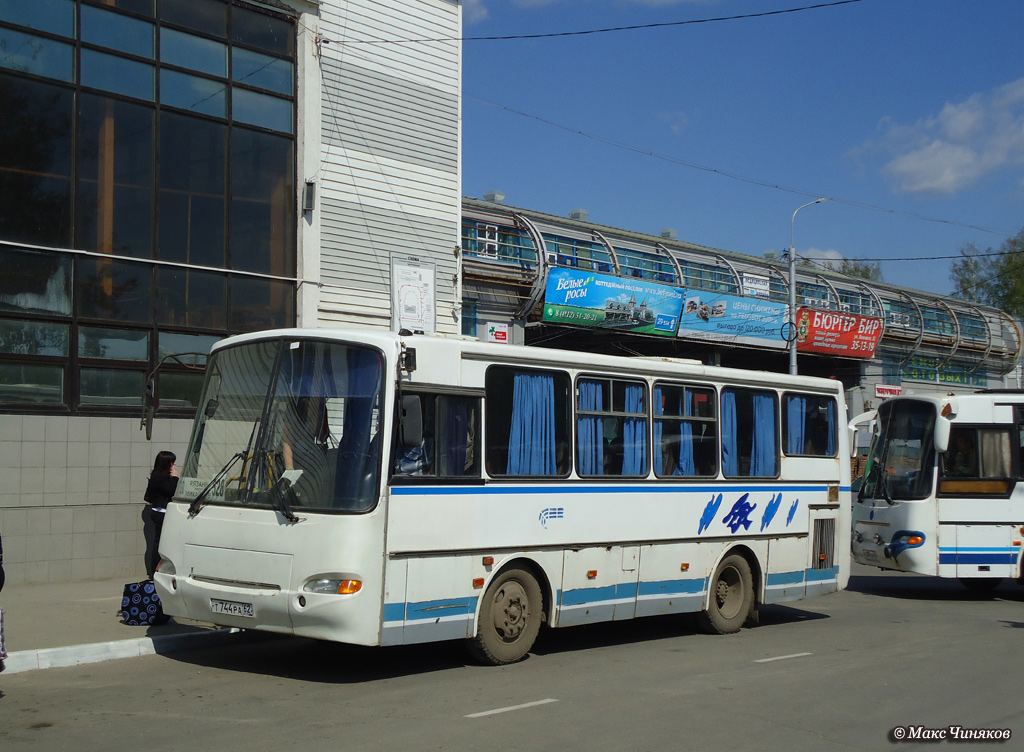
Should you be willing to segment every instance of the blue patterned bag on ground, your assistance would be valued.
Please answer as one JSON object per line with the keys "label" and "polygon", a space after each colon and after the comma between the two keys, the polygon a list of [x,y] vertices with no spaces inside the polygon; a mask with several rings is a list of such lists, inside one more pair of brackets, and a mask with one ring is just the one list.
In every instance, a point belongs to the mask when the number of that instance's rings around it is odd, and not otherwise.
{"label": "blue patterned bag on ground", "polygon": [[123,623],[133,626],[147,626],[166,622],[169,618],[164,615],[160,601],[152,581],[148,580],[136,583],[125,584],[122,599],[121,616]]}

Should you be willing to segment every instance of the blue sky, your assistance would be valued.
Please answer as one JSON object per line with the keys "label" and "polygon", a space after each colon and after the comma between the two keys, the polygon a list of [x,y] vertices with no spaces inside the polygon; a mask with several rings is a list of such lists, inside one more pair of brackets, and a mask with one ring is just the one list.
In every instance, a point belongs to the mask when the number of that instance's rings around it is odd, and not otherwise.
{"label": "blue sky", "polygon": [[[1024,6],[1021,0],[861,0],[848,4],[766,17],[569,37],[463,43],[463,194],[480,198],[490,189],[505,193],[505,203],[564,216],[577,207],[588,211],[590,222],[655,234],[673,227],[679,239],[757,256],[789,247],[792,212],[820,195],[835,200],[801,210],[794,225],[797,254],[821,258],[882,259],[883,280],[930,292],[949,293],[951,260],[899,261],[908,258],[952,256],[966,243],[995,248],[1024,226]],[[797,8],[829,0],[464,0],[465,37],[545,33],[694,20]]]}

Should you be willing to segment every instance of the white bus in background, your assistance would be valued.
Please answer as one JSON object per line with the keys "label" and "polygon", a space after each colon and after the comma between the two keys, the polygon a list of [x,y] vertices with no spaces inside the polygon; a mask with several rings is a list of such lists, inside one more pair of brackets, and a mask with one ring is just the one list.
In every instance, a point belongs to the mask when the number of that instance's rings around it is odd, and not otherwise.
{"label": "white bus in background", "polygon": [[1003,578],[1020,578],[1024,517],[1024,489],[1021,485],[1024,439],[1024,392],[993,392],[939,397],[897,397],[884,401],[876,413],[855,417],[850,424],[875,422],[862,485],[854,498],[853,556],[857,562],[886,569],[955,578],[971,589],[992,590]]}
{"label": "white bus in background", "polygon": [[843,589],[850,573],[846,542],[850,526],[849,453],[842,386],[840,381],[702,366],[696,361],[617,357],[495,344],[444,336],[403,336],[380,330],[277,330],[233,337],[214,346],[177,497],[167,510],[156,580],[165,613],[214,623],[364,645],[392,645],[462,638],[481,661],[498,664],[516,661],[528,653],[542,625],[556,627],[661,614],[697,612],[707,630],[727,634],[756,619],[757,607]]}

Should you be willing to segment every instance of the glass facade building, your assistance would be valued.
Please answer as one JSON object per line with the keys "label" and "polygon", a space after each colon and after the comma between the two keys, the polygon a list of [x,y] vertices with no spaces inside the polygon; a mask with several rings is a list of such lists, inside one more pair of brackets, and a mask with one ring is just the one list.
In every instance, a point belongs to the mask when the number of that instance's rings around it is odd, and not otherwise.
{"label": "glass facade building", "polygon": [[[265,9],[217,0],[0,0],[0,150],[0,265],[8,272],[0,277],[0,411],[115,415],[139,411],[147,375],[170,353],[207,351],[212,342],[228,334],[294,323],[296,276],[296,19]],[[195,404],[202,375],[172,360],[156,375],[157,408],[165,415],[186,414]]]}

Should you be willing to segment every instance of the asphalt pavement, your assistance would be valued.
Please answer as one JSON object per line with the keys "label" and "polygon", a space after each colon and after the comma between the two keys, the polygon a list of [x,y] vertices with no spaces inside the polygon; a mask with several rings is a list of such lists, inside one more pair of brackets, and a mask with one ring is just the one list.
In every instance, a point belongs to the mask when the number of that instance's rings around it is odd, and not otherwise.
{"label": "asphalt pavement", "polygon": [[129,626],[122,621],[120,612],[124,585],[123,579],[60,583],[6,585],[0,595],[0,607],[4,612],[5,643],[8,654],[4,675],[39,669],[72,666],[120,658],[190,649],[230,638],[236,630],[223,629],[207,623],[175,619],[158,626]]}

